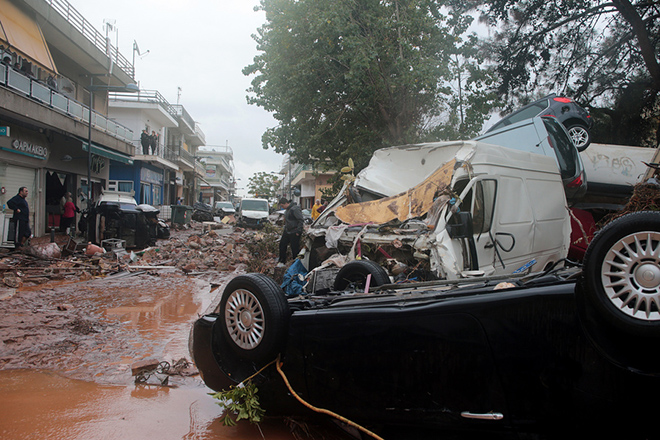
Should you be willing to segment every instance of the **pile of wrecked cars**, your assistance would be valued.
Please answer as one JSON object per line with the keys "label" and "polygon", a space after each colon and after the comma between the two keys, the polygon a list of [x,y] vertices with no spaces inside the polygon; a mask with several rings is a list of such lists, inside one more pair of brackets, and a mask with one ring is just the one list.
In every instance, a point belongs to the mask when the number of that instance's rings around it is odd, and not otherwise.
{"label": "pile of wrecked cars", "polygon": [[[660,390],[660,360],[655,346],[660,340],[660,212],[636,212],[619,218],[600,230],[591,242],[581,266],[567,261],[570,221],[561,177],[553,158],[468,140],[395,147],[376,151],[371,161],[325,210],[309,229],[302,264],[308,273],[299,295],[288,295],[273,280],[262,274],[238,275],[227,284],[217,306],[194,323],[190,341],[191,354],[206,384],[217,391],[235,386],[251,376],[267,414],[310,415],[314,413],[294,398],[273,366],[259,370],[279,356],[281,368],[297,395],[314,407],[330,410],[386,437],[399,429],[486,433],[558,437],[624,433],[626,438],[658,436],[654,421],[660,405],[653,398]],[[348,257],[346,265],[331,264]]]}

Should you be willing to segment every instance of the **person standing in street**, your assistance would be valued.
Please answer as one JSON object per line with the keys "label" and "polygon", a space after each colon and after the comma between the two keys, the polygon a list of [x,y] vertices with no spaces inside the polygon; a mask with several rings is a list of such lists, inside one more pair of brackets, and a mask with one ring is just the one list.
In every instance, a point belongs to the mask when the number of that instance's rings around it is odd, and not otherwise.
{"label": "person standing in street", "polygon": [[29,224],[29,207],[26,199],[28,195],[28,191],[27,187],[20,187],[17,195],[8,200],[7,205],[13,212],[12,222],[15,224],[15,233],[14,237],[15,247],[17,249],[24,245],[26,241],[32,234]]}
{"label": "person standing in street", "polygon": [[279,246],[279,261],[276,267],[284,267],[286,262],[287,249],[290,245],[293,258],[295,259],[300,249],[300,240],[303,230],[304,221],[301,208],[294,202],[292,202],[283,197],[279,201],[280,206],[286,210],[284,216],[285,224]]}
{"label": "person standing in street", "polygon": [[311,215],[312,221],[314,221],[319,217],[320,213],[318,210],[321,206],[321,203],[319,199],[317,199],[316,198],[315,203],[312,207],[311,211]]}

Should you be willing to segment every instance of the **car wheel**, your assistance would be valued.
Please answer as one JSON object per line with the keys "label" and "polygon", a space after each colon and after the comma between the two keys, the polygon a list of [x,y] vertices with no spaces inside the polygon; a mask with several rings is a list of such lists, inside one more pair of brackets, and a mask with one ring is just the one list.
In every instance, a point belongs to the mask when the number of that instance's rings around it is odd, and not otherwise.
{"label": "car wheel", "polygon": [[603,228],[594,238],[586,252],[584,262],[584,288],[578,290],[578,294],[583,295],[587,306],[592,308],[607,322],[620,331],[643,336],[660,336],[660,212],[645,211],[632,213],[620,217]]}
{"label": "car wheel", "polygon": [[274,281],[262,274],[249,274],[236,277],[229,282],[223,293],[218,312],[222,325],[219,325],[221,336],[235,354],[242,358],[265,363],[275,359],[278,353],[282,350],[288,329],[288,321],[290,313],[288,303],[282,290]]}
{"label": "car wheel", "polygon": [[566,128],[574,144],[580,151],[584,149],[589,145],[591,141],[590,134],[589,130],[584,126],[579,124],[575,124]]}
{"label": "car wheel", "polygon": [[390,283],[389,277],[386,271],[378,264],[369,260],[355,260],[346,264],[340,269],[335,278],[334,285],[334,290],[339,291],[344,290],[350,286],[356,289],[364,289],[366,282],[366,278],[370,273],[371,277],[370,286],[374,287]]}

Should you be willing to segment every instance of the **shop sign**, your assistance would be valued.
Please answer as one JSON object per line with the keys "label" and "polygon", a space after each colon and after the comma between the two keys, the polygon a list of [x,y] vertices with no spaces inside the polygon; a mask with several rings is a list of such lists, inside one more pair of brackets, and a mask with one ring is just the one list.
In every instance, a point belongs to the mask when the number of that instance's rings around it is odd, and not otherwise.
{"label": "shop sign", "polygon": [[143,182],[155,184],[162,185],[163,181],[163,175],[162,171],[158,172],[143,167],[140,171],[140,180]]}
{"label": "shop sign", "polygon": [[11,148],[2,148],[3,150],[10,151],[32,157],[44,160],[48,158],[48,151],[47,147],[46,147],[29,142],[16,139],[14,139],[11,144]]}
{"label": "shop sign", "polygon": [[0,136],[10,136],[10,127],[6,126],[0,126]]}
{"label": "shop sign", "polygon": [[91,169],[95,174],[99,174],[105,167],[106,163],[106,159],[104,157],[94,154],[92,154],[91,161]]}
{"label": "shop sign", "polygon": [[207,165],[206,168],[206,173],[205,173],[207,178],[214,178],[216,177],[216,173],[217,167],[214,165]]}

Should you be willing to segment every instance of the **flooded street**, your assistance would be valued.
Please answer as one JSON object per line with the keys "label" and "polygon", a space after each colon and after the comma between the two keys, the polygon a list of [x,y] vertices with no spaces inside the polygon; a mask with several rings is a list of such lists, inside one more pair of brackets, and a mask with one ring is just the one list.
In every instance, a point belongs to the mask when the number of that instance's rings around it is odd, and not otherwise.
{"label": "flooded street", "polygon": [[8,439],[142,439],[151,437],[163,439],[262,439],[260,428],[266,439],[293,439],[286,426],[278,420],[264,422],[258,427],[245,422],[233,427],[224,427],[218,420],[222,409],[206,394],[209,390],[196,380],[176,388],[138,385],[113,386],[66,378],[52,372],[24,370],[0,371],[0,412],[0,437]]}
{"label": "flooded street", "polygon": [[5,294],[0,301],[1,324],[0,369],[0,439],[140,439],[152,436],[163,439],[286,439],[294,438],[282,420],[269,420],[257,426],[242,422],[235,427],[223,427],[219,421],[223,411],[208,394],[209,390],[198,376],[169,376],[168,386],[159,386],[159,380],[148,380],[147,384],[135,385],[130,366],[138,361],[151,360],[173,363],[182,358],[190,359],[187,344],[191,323],[203,311],[208,308],[219,291],[217,287],[231,274],[215,275],[212,283],[170,271],[153,271],[136,274],[129,274],[62,285],[51,284],[23,288]]}

